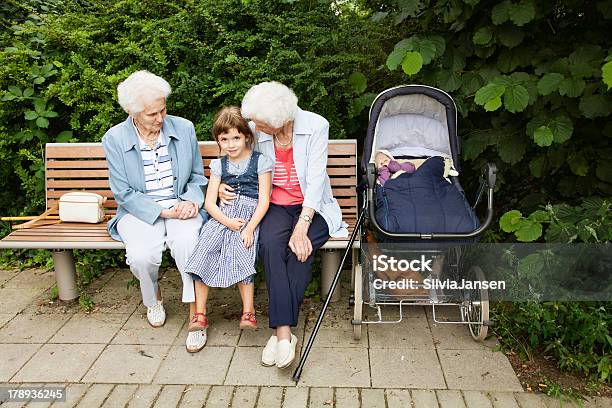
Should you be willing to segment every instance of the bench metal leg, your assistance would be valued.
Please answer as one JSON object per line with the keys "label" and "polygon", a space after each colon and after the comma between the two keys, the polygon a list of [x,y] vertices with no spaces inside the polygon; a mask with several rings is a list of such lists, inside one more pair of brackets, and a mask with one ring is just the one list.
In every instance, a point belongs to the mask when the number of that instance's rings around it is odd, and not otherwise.
{"label": "bench metal leg", "polygon": [[63,301],[67,301],[75,299],[79,297],[79,294],[76,279],[76,270],[72,250],[53,250],[53,256],[55,276],[59,294],[59,299]]}
{"label": "bench metal leg", "polygon": [[[336,273],[341,261],[341,252],[337,250],[326,250],[322,253],[321,278],[321,298],[325,299],[328,294]],[[331,299],[331,302],[337,302],[340,298],[340,290],[335,291]]]}

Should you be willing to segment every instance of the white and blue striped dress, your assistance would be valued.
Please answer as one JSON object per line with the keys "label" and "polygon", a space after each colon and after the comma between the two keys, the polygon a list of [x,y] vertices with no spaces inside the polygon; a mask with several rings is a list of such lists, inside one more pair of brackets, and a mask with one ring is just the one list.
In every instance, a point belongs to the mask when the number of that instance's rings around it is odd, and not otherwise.
{"label": "white and blue striped dress", "polygon": [[[255,267],[259,227],[255,229],[253,246],[246,249],[240,237],[240,232],[234,231],[212,218],[204,224],[201,230],[198,242],[186,265],[186,271],[210,287],[226,288],[237,283],[251,283],[256,272]],[[240,218],[249,221],[258,205],[258,199],[239,194],[231,204],[221,206],[221,211],[230,218]],[[254,156],[239,163],[230,163],[227,171],[237,175],[251,171],[256,171],[258,175],[272,170],[273,162],[264,155],[259,155],[257,163],[250,163]],[[221,159],[211,161],[211,174],[221,178]]]}

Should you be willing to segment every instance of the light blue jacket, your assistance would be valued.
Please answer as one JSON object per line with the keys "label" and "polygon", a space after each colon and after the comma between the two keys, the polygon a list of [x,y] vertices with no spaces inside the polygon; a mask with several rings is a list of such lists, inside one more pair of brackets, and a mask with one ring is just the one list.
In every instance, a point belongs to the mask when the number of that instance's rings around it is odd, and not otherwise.
{"label": "light blue jacket", "polygon": [[[129,213],[151,225],[158,219],[163,208],[146,194],[144,170],[140,149],[139,140],[129,116],[124,122],[117,125],[108,130],[102,139],[102,144],[104,148],[109,169],[109,180],[111,189],[118,206],[116,215],[108,222],[108,231],[113,239],[121,241],[117,228],[118,221],[125,215]],[[179,199],[196,203],[201,208],[200,214],[206,221],[208,217],[202,206],[204,199],[204,191],[208,182],[203,172],[203,165],[194,126],[191,122],[183,118],[167,115],[163,123],[162,131],[169,141],[168,150],[171,157],[171,165],[174,178],[174,190]]]}
{"label": "light blue jacket", "polygon": [[[293,147],[293,157],[298,178],[304,198],[303,206],[312,208],[325,219],[332,237],[348,237],[347,224],[342,221],[342,214],[338,202],[333,196],[330,182],[327,172],[328,147],[329,135],[329,122],[320,115],[298,108],[294,120],[293,130],[294,134]],[[274,142],[272,136],[262,132],[255,132],[253,123],[250,123],[257,140],[255,150],[259,151],[275,162]]]}

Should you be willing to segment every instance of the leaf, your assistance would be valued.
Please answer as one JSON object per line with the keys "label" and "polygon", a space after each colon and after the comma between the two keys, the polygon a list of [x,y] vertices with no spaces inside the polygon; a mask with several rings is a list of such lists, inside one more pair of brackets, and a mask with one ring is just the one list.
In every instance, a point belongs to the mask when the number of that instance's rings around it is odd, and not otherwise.
{"label": "leaf", "polygon": [[45,78],[43,77],[38,77],[33,80],[34,85],[35,84],[43,84],[41,83],[45,82]]}
{"label": "leaf", "polygon": [[509,48],[513,48],[519,45],[523,41],[524,37],[524,32],[519,28],[510,24],[508,24],[501,27],[497,32],[497,36],[500,42],[505,46]]}
{"label": "leaf", "polygon": [[565,96],[572,97],[576,97],[580,96],[583,92],[585,87],[585,81],[581,79],[569,78],[565,78],[561,83],[559,87],[559,91],[560,95]]}
{"label": "leaf", "polygon": [[470,95],[476,92],[482,85],[482,78],[478,74],[470,72],[466,72],[468,73],[463,74],[462,81],[462,90],[465,94]]}
{"label": "leaf", "polygon": [[33,88],[26,88],[23,92],[23,96],[26,97],[31,97],[34,93],[34,92]]}
{"label": "leaf", "polygon": [[46,110],[46,101],[42,99],[35,99],[33,102],[35,110],[39,115]]}
{"label": "leaf", "polygon": [[588,174],[589,167],[589,163],[585,156],[581,153],[573,154],[569,159],[569,165],[572,172],[577,175],[583,177]]}
{"label": "leaf", "polygon": [[62,131],[56,138],[56,143],[65,143],[70,141],[73,137],[73,132],[71,131]]}
{"label": "leaf", "polygon": [[501,97],[504,93],[506,89],[504,85],[493,83],[492,82],[477,90],[475,97],[475,103],[479,105],[483,106],[492,99]]}
{"label": "leaf", "polygon": [[467,160],[472,160],[478,157],[486,148],[489,144],[489,135],[483,132],[472,136],[465,140],[462,145],[462,151],[463,157]]}
{"label": "leaf", "polygon": [[38,114],[34,111],[26,111],[24,115],[25,119],[28,120],[33,120],[37,118],[38,118]]}
{"label": "leaf", "polygon": [[534,278],[540,275],[545,266],[544,257],[539,253],[534,253],[523,257],[520,259],[517,265],[517,272],[522,276],[529,278]]}
{"label": "leaf", "polygon": [[419,52],[422,57],[424,65],[429,64],[436,55],[437,50],[435,42],[425,39],[419,39],[421,40],[416,40],[414,46],[414,50]]}
{"label": "leaf", "polygon": [[555,143],[563,143],[570,139],[573,132],[573,122],[568,116],[564,115],[559,115],[549,122],[548,126],[551,130],[553,134]]}
{"label": "leaf", "polygon": [[506,0],[494,6],[492,10],[491,16],[493,24],[500,25],[509,20],[510,16],[509,15],[510,1]]}
{"label": "leaf", "polygon": [[401,64],[403,59],[406,54],[406,51],[402,49],[394,49],[389,55],[386,62],[388,69],[392,71],[396,69]]}
{"label": "leaf", "polygon": [[54,111],[43,111],[41,114],[41,116],[49,118],[58,117],[58,113]]}
{"label": "leaf", "polygon": [[473,43],[477,45],[487,45],[491,41],[493,37],[493,33],[491,27],[486,26],[488,27],[482,27],[475,32],[473,36]]}
{"label": "leaf", "polygon": [[533,176],[538,178],[542,177],[544,169],[546,165],[546,160],[545,156],[540,156],[530,161],[529,165],[530,171]]}
{"label": "leaf", "polygon": [[583,96],[580,100],[579,107],[581,111],[586,118],[592,119],[598,117],[605,117],[609,115],[611,111],[612,101],[604,95],[596,94],[597,95]]}
{"label": "leaf", "polygon": [[522,213],[518,210],[512,210],[505,213],[500,219],[499,224],[503,231],[508,233],[516,231],[520,226],[520,222],[522,218]]}
{"label": "leaf", "polygon": [[423,63],[423,59],[420,53],[415,51],[407,52],[402,61],[402,68],[405,73],[410,76],[415,74],[419,72],[422,67]]}
{"label": "leaf", "polygon": [[551,145],[553,141],[553,134],[551,130],[548,126],[541,126],[535,130],[534,135],[534,140],[536,144],[542,147]]}
{"label": "leaf", "polygon": [[612,183],[612,162],[608,161],[598,161],[596,169],[596,175],[599,179],[608,183]]}
{"label": "leaf", "polygon": [[4,50],[4,52],[9,53],[14,53],[18,51],[19,49],[16,47],[5,47]]}
{"label": "leaf", "polygon": [[607,86],[608,91],[612,86],[612,60],[602,66],[601,71],[602,69],[602,80]]}
{"label": "leaf", "polygon": [[525,221],[521,226],[515,233],[515,235],[519,241],[524,242],[531,242],[537,240],[542,234],[542,226],[540,223],[528,221]]}
{"label": "leaf", "polygon": [[8,87],[9,92],[10,92],[14,95],[19,97],[22,96],[22,91],[20,87],[13,85],[12,85]]}
{"label": "leaf", "polygon": [[398,4],[401,11],[402,12],[406,13],[410,16],[416,16],[416,15],[420,10],[422,6],[420,0],[399,0]]}
{"label": "leaf", "polygon": [[535,18],[535,7],[532,1],[524,0],[517,4],[511,3],[508,9],[508,13],[510,20],[518,26],[522,26],[527,23],[531,21]]}
{"label": "leaf", "polygon": [[461,75],[453,71],[441,70],[436,73],[436,82],[438,86],[448,92],[453,92],[461,87],[462,79]]}
{"label": "leaf", "polygon": [[8,101],[13,100],[17,98],[17,96],[12,93],[8,92],[6,92],[3,96],[1,100],[4,101]]}
{"label": "leaf", "polygon": [[510,164],[515,164],[521,161],[525,155],[526,145],[524,138],[518,134],[512,134],[512,135],[501,138],[496,146],[498,154],[503,161]]}
{"label": "leaf", "polygon": [[547,73],[538,81],[537,88],[540,94],[545,96],[559,89],[559,86],[565,77],[561,74],[557,73]]}
{"label": "leaf", "polygon": [[348,80],[350,84],[357,93],[362,93],[366,90],[367,86],[367,80],[364,74],[360,72],[355,72],[350,75]]}
{"label": "leaf", "polygon": [[36,119],[36,125],[41,128],[47,128],[49,124],[49,120],[47,118],[40,116]]}
{"label": "leaf", "polygon": [[509,111],[513,113],[520,112],[524,110],[527,106],[529,101],[529,95],[525,87],[521,85],[512,85],[514,86],[507,87],[503,95],[504,101],[504,107]]}
{"label": "leaf", "polygon": [[385,19],[388,15],[390,13],[386,12],[376,12],[372,15],[371,20],[374,22],[380,22]]}
{"label": "leaf", "polygon": [[486,112],[494,111],[500,108],[502,104],[502,100],[501,97],[497,97],[490,100],[485,103],[484,107]]}
{"label": "leaf", "polygon": [[549,222],[551,221],[551,217],[549,213],[543,210],[536,210],[528,216],[528,219],[535,222],[541,222],[539,223],[545,222]]}

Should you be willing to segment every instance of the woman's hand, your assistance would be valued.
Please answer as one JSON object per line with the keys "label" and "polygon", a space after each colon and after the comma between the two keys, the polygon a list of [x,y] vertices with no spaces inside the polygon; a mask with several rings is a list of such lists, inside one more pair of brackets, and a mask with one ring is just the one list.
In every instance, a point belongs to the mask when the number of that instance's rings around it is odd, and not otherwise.
{"label": "woman's hand", "polygon": [[254,229],[250,228],[248,226],[244,228],[240,234],[241,239],[244,245],[247,249],[251,247],[253,245],[254,239]]}
{"label": "woman's hand", "polygon": [[177,216],[176,218],[183,220],[192,218],[198,215],[198,205],[192,202],[188,201],[180,201],[173,207],[176,212]]}
{"label": "woman's hand", "polygon": [[174,207],[170,208],[161,210],[160,216],[161,218],[168,219],[178,219],[178,213]]}
{"label": "woman's hand", "polygon": [[228,185],[223,183],[221,183],[219,187],[218,194],[220,201],[224,204],[230,204],[236,197],[236,193],[233,193],[234,189]]}
{"label": "woman's hand", "polygon": [[237,232],[241,230],[244,226],[246,223],[246,221],[242,219],[238,218],[232,218],[234,219],[230,219],[227,223],[226,226],[232,230]]}
{"label": "woman's hand", "polygon": [[300,221],[296,225],[292,234],[289,241],[289,246],[292,251],[300,262],[305,262],[312,252],[312,245],[310,240],[307,235],[308,227],[309,226],[305,225]]}

